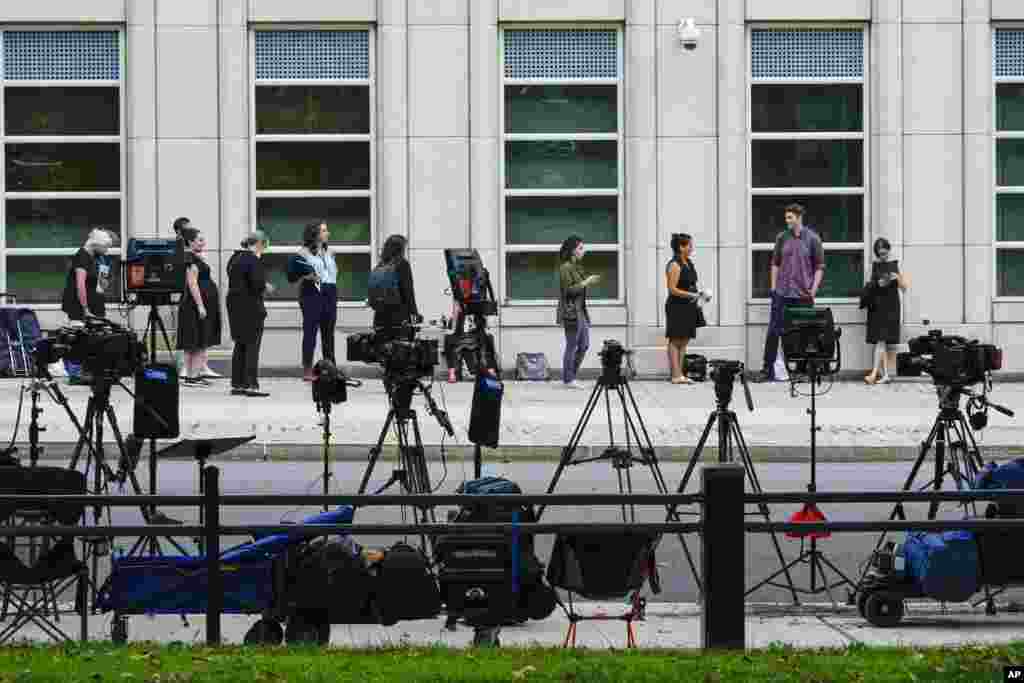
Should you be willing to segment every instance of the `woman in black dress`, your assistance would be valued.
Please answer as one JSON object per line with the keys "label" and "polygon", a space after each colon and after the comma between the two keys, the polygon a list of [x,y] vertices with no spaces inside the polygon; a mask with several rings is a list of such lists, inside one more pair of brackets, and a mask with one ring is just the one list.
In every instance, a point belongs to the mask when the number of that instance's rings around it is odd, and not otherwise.
{"label": "woman in black dress", "polygon": [[183,386],[209,386],[205,373],[208,363],[207,353],[208,349],[221,343],[221,320],[218,288],[211,275],[211,269],[206,260],[206,240],[201,231],[189,226],[181,231],[181,237],[192,255],[191,263],[186,272],[186,290],[179,303],[177,349],[184,351],[184,376],[180,379]]}
{"label": "woman in black dress", "polygon": [[265,295],[273,293],[274,289],[267,279],[261,258],[268,242],[263,232],[256,230],[241,241],[241,249],[234,252],[227,265],[228,280],[227,309],[232,338],[235,343],[232,360],[232,395],[263,397],[270,395],[259,389],[258,376],[259,353],[267,314],[264,299]]}
{"label": "woman in black dress", "polygon": [[696,329],[705,325],[704,316],[698,303],[701,297],[697,287],[698,276],[690,257],[693,251],[693,241],[691,236],[684,233],[672,234],[671,243],[673,258],[668,263],[665,270],[668,293],[665,305],[666,319],[666,336],[668,340],[668,352],[671,371],[671,380],[673,384],[689,384],[690,380],[685,373],[685,357],[688,344],[696,335]]}
{"label": "woman in black dress", "polygon": [[901,306],[900,291],[906,291],[909,285],[907,276],[896,269],[890,260],[891,244],[884,238],[879,238],[874,243],[873,250],[876,259],[872,269],[872,277],[867,289],[867,343],[874,346],[874,364],[872,370],[865,378],[865,382],[870,385],[887,383],[891,380],[888,371],[891,366],[895,371],[896,361],[895,345],[900,344],[901,330]]}

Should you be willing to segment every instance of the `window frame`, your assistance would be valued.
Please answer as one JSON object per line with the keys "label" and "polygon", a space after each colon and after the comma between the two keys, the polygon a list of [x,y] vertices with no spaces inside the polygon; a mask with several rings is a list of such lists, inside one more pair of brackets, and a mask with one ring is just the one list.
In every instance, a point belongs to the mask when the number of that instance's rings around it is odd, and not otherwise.
{"label": "window frame", "polygon": [[[117,235],[118,244],[107,252],[112,257],[121,258],[128,235],[126,188],[127,174],[125,77],[126,69],[126,32],[123,26],[99,24],[62,24],[48,25],[30,24],[22,25],[0,24],[0,158],[6,166],[7,144],[117,144],[119,163],[119,191],[17,192],[8,192],[6,184],[6,171],[0,174],[0,291],[9,292],[8,279],[8,257],[59,256],[72,257],[82,245],[67,247],[7,247],[7,200],[25,200],[116,199],[119,203],[120,230]],[[62,87],[66,88],[111,87],[118,89],[118,135],[50,135],[6,136],[6,87]],[[118,37],[119,80],[96,79],[6,80],[3,46],[7,33],[54,32],[99,32],[116,33]],[[60,291],[55,302],[24,302],[39,311],[56,311],[61,309]],[[120,304],[120,300],[107,303]]]}
{"label": "window frame", "polygon": [[[549,306],[556,304],[558,299],[511,299],[507,287],[507,255],[514,253],[559,253],[558,244],[509,244],[507,240],[507,200],[511,197],[572,197],[617,196],[617,241],[613,244],[586,243],[587,252],[616,254],[618,269],[617,292],[615,298],[588,299],[588,305],[594,307],[623,306],[626,298],[625,219],[624,151],[625,147],[624,102],[625,63],[624,58],[624,31],[621,25],[602,23],[578,23],[566,24],[505,22],[499,25],[498,49],[498,103],[500,134],[498,147],[499,245],[500,276],[497,288],[497,296],[502,306],[512,307]],[[616,31],[616,78],[586,78],[538,79],[508,78],[505,74],[505,36],[507,32],[519,30],[567,30],[588,29],[612,30]],[[616,87],[617,133],[544,133],[536,134],[510,133],[506,132],[505,107],[505,93],[507,85],[612,85]],[[617,141],[617,186],[613,189],[511,189],[506,187],[506,143],[520,141]]]}
{"label": "window frame", "polygon": [[[746,32],[746,72],[747,90],[746,135],[747,173],[746,177],[748,269],[747,304],[768,304],[770,299],[754,297],[755,279],[752,268],[755,253],[773,251],[774,243],[754,242],[754,196],[821,196],[858,195],[863,197],[863,238],[861,242],[822,242],[827,257],[828,252],[862,252],[862,278],[866,278],[870,267],[870,244],[873,236],[871,206],[871,91],[869,79],[871,71],[871,58],[869,24],[861,22],[768,23],[756,22],[748,25]],[[795,78],[755,80],[753,76],[753,31],[766,30],[795,30],[834,29],[857,30],[862,33],[864,74],[859,78],[852,77],[818,78]],[[863,185],[859,187],[792,187],[754,188],[753,183],[753,142],[762,140],[780,140],[861,141],[863,158]],[[753,131],[753,87],[759,84],[784,85],[825,85],[858,84],[862,87],[861,101],[863,126],[860,132],[844,131],[778,132],[762,133]],[[815,300],[816,304],[829,305],[857,303],[856,297],[820,297]],[[828,277],[827,267],[824,277]]]}
{"label": "window frame", "polygon": [[1024,296],[1000,296],[999,291],[999,274],[998,259],[1000,250],[1024,250],[1024,241],[999,241],[998,236],[999,219],[998,208],[999,195],[1024,195],[1024,186],[999,186],[998,181],[998,148],[1000,140],[1011,139],[1024,140],[1024,130],[1016,131],[1003,131],[999,130],[998,86],[1004,84],[1018,84],[1024,86],[1024,76],[996,76],[995,41],[998,31],[1007,29],[1024,31],[1024,23],[1002,22],[998,24],[993,24],[991,37],[993,53],[993,59],[991,95],[992,99],[991,113],[993,142],[991,155],[992,223],[991,228],[992,242],[991,271],[993,275],[989,294],[992,301],[996,303],[1024,303]]}
{"label": "window frame", "polygon": [[[328,250],[332,257],[339,254],[368,254],[372,270],[377,252],[378,173],[376,139],[377,130],[376,37],[373,25],[356,23],[342,25],[292,24],[253,25],[249,29],[249,140],[250,217],[253,227],[259,229],[258,212],[258,199],[291,198],[368,198],[370,203],[369,226],[370,237],[368,245],[331,245]],[[256,127],[256,93],[258,87],[283,87],[288,86],[366,86],[369,90],[369,133],[307,134],[258,134]],[[370,185],[367,190],[259,190],[256,183],[257,175],[256,147],[259,142],[294,142],[311,144],[337,142],[365,142],[369,147],[369,171]],[[261,31],[314,31],[367,32],[368,38],[369,79],[338,78],[322,79],[256,79],[256,33]],[[267,255],[296,254],[302,246],[277,246],[271,241]],[[297,295],[294,300],[267,300],[267,308],[296,309],[299,304]],[[365,302],[338,300],[337,308],[360,309],[365,308]]]}

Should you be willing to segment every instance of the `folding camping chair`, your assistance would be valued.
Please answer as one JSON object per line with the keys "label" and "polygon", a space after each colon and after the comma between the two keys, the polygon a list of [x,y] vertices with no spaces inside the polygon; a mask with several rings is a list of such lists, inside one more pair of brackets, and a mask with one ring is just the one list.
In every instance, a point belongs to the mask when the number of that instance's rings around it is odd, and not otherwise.
{"label": "folding camping chair", "polygon": [[[76,557],[73,537],[62,537],[50,545],[44,544],[40,555],[26,563],[19,559],[10,543],[0,541],[0,588],[3,594],[5,623],[0,631],[0,644],[8,642],[26,626],[33,624],[42,629],[46,635],[59,643],[74,640],[61,628],[58,598],[70,588],[75,587],[75,610],[80,616],[81,638],[83,642],[88,639],[88,609],[87,600],[88,572],[85,564]],[[0,472],[0,495],[42,495],[63,494],[86,495],[86,478],[81,472],[53,467],[1,467]],[[34,526],[78,526],[82,517],[85,505],[44,500],[33,503],[9,503],[0,501],[0,519],[26,530]]]}
{"label": "folding camping chair", "polygon": [[[643,618],[645,600],[639,595],[644,582],[649,581],[652,591],[658,593],[660,589],[655,561],[655,551],[660,539],[660,534],[629,531],[624,533],[614,532],[589,532],[574,534],[559,534],[556,538],[547,574],[548,581],[553,587],[565,589],[568,594],[568,605],[559,601],[570,623],[562,647],[576,646],[577,624],[582,621],[624,621],[626,625],[627,647],[634,648],[637,644],[633,622]],[[617,600],[632,594],[629,611],[618,615],[582,615],[576,611],[573,598],[574,593],[591,600]]]}

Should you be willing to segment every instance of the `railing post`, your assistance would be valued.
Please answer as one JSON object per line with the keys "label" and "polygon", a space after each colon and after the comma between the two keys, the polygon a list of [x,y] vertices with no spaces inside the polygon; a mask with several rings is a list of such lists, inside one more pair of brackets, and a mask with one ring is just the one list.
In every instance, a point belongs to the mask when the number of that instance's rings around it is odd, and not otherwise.
{"label": "railing post", "polygon": [[702,518],[702,574],[704,587],[702,618],[702,648],[717,650],[745,649],[745,544],[744,467],[739,463],[708,465],[702,468],[703,513]]}
{"label": "railing post", "polygon": [[206,633],[207,645],[214,646],[221,644],[221,617],[223,605],[223,586],[220,559],[219,486],[219,469],[214,466],[208,466],[203,470],[204,496],[204,543],[208,580],[208,588],[206,622]]}

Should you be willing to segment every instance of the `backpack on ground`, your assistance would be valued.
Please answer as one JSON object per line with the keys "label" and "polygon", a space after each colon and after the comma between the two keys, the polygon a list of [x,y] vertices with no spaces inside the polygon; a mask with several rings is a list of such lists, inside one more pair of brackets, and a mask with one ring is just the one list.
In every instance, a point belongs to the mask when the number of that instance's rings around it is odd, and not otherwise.
{"label": "backpack on ground", "polygon": [[549,365],[544,353],[533,353],[519,352],[516,357],[516,379],[520,381],[548,381],[550,377]]}
{"label": "backpack on ground", "polygon": [[902,547],[902,553],[906,562],[906,572],[924,595],[943,602],[963,602],[979,590],[979,562],[978,547],[973,534],[967,531],[955,530],[939,533],[909,532]]}
{"label": "backpack on ground", "polygon": [[392,261],[387,263],[379,264],[369,273],[368,286],[368,305],[376,311],[393,309],[401,305],[401,295],[396,261]]}

